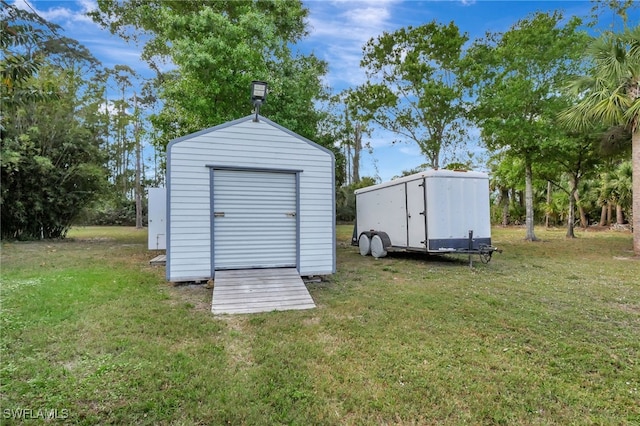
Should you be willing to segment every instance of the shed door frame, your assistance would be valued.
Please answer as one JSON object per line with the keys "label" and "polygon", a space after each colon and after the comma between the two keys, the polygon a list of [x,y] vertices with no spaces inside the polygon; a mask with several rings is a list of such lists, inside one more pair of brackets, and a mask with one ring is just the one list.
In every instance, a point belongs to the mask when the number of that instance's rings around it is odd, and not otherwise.
{"label": "shed door frame", "polygon": [[294,169],[266,168],[222,165],[206,165],[210,170],[210,256],[211,278],[215,277],[215,227],[214,214],[215,210],[214,193],[215,170],[256,172],[269,173],[282,173],[295,175],[295,214],[296,226],[295,235],[296,269],[300,272],[300,174],[304,170]]}

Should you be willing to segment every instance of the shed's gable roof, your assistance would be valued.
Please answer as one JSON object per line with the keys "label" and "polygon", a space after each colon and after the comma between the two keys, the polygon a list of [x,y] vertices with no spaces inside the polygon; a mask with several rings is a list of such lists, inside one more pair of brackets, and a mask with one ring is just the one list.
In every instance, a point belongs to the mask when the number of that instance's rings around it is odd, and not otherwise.
{"label": "shed's gable roof", "polygon": [[[253,114],[248,116],[208,128],[171,140],[167,146],[167,151],[169,152],[173,145],[177,144],[183,141],[192,139],[195,137],[211,133],[249,121],[253,121],[255,117]],[[284,127],[264,117],[259,116],[259,122],[267,124],[297,139],[331,155],[332,159],[335,159],[334,153],[329,149],[318,144]]]}

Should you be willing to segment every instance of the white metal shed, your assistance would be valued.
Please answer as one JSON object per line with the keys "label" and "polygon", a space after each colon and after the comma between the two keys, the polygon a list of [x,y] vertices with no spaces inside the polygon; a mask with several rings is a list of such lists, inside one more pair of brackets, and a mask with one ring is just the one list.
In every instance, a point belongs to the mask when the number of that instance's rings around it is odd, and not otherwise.
{"label": "white metal shed", "polygon": [[194,133],[171,141],[167,148],[167,195],[166,276],[169,281],[181,282],[215,278],[215,270],[293,267],[303,276],[334,274],[336,269],[334,177],[334,156],[331,151],[263,117],[258,120],[253,115]]}

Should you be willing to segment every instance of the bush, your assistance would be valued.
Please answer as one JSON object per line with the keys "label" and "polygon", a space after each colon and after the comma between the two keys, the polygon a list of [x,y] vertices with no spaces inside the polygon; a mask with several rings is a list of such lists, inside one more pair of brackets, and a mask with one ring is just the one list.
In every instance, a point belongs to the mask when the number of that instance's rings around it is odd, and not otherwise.
{"label": "bush", "polygon": [[[135,226],[136,222],[136,209],[134,200],[122,199],[113,199],[100,202],[90,208],[85,210],[79,219],[75,224],[89,226]],[[143,226],[147,225],[148,220],[146,200],[143,200]]]}

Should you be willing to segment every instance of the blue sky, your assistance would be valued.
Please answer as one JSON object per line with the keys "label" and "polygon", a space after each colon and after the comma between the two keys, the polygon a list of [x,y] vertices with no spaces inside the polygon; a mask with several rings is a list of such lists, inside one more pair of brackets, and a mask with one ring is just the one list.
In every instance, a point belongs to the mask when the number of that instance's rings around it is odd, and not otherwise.
{"label": "blue sky", "polygon": [[[309,36],[298,46],[302,53],[312,52],[329,63],[329,71],[325,82],[336,92],[365,82],[365,73],[359,66],[363,45],[372,37],[407,26],[417,26],[434,20],[444,23],[454,21],[461,31],[468,33],[470,40],[481,37],[487,32],[504,32],[519,20],[536,11],[562,10],[565,17],[572,16],[589,17],[592,4],[587,1],[410,1],[388,0],[355,1],[345,0],[303,0],[304,4],[309,10]],[[23,8],[31,8],[48,20],[62,26],[65,35],[82,43],[108,68],[118,64],[129,65],[142,74],[153,75],[139,58],[140,48],[134,44],[128,44],[99,27],[83,14],[97,7],[95,0],[50,1],[46,0],[9,0]],[[425,162],[416,146],[408,143],[392,144],[393,136],[383,131],[377,130],[364,140],[374,148],[372,154],[366,153],[362,157],[361,176],[375,176],[385,182],[405,170],[413,168]],[[466,150],[473,152],[476,158],[483,156],[483,151],[478,145],[478,131],[472,129]],[[634,9],[630,24],[640,22],[640,10]],[[611,17],[601,17],[602,22],[613,22]],[[252,107],[247,102],[247,115]]]}

